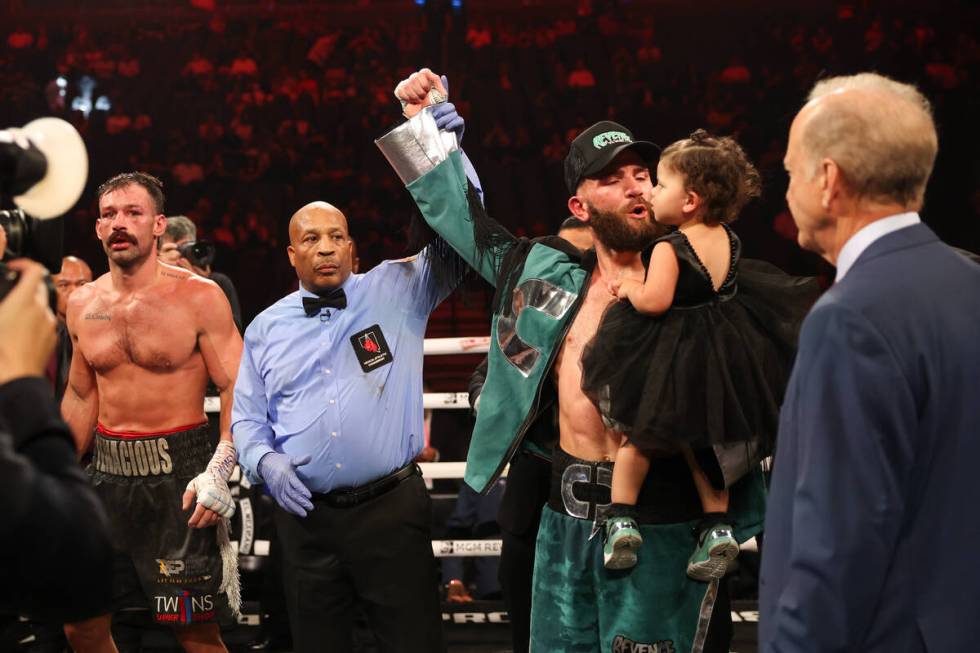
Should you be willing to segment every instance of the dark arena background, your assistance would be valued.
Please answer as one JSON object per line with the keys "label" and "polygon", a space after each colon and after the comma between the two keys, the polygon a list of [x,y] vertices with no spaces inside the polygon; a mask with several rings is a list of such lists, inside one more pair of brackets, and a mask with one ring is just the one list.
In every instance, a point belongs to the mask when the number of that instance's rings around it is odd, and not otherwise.
{"label": "dark arena background", "polygon": [[[735,225],[749,256],[768,260],[790,272],[832,279],[832,267],[800,249],[784,197],[787,181],[782,164],[789,124],[816,79],[871,70],[917,85],[933,103],[941,147],[921,216],[947,243],[980,252],[980,160],[976,121],[980,114],[978,8],[973,2],[836,1],[514,0],[364,0],[319,2],[212,0],[0,0],[0,128],[19,126],[41,116],[60,116],[77,127],[89,151],[90,169],[86,192],[65,218],[65,253],[84,258],[97,276],[107,271],[106,258],[94,233],[97,184],[119,172],[142,169],[164,180],[168,215],[187,215],[218,249],[214,269],[231,277],[240,296],[244,324],[297,285],[285,252],[289,216],[308,201],[327,200],[347,214],[363,273],[385,259],[410,256],[407,231],[415,205],[372,141],[402,120],[392,89],[398,81],[424,66],[449,76],[451,99],[467,122],[463,145],[482,179],[488,213],[519,235],[552,234],[568,214],[561,166],[570,142],[584,127],[602,118],[623,122],[640,138],[666,145],[699,128],[736,137],[763,174],[764,195],[749,205]],[[432,472],[434,550],[445,573],[435,584],[461,575],[468,591],[443,603],[446,638],[452,651],[510,651],[506,611],[493,578],[499,543],[491,520],[450,518],[460,487],[458,466]],[[473,419],[460,395],[481,356],[460,352],[485,350],[492,288],[472,277],[432,314],[426,337],[442,339],[447,355],[427,356],[424,374],[432,398],[431,441],[445,464],[464,460]],[[233,522],[240,549],[245,607],[242,623],[224,634],[231,650],[290,651],[268,496],[247,483],[236,486],[240,505]],[[758,554],[755,546],[744,551],[728,581],[733,595],[734,652],[754,652]],[[174,650],[169,634],[133,613],[120,619],[116,629],[121,650]],[[0,623],[0,651],[57,651],[29,622],[11,618]],[[377,650],[365,633],[358,650]]]}

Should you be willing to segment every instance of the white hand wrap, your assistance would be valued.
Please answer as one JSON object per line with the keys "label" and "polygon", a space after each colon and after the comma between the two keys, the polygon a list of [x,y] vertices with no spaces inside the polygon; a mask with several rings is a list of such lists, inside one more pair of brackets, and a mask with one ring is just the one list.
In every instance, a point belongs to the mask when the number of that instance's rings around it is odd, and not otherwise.
{"label": "white hand wrap", "polygon": [[214,455],[204,471],[187,484],[186,489],[195,492],[197,496],[197,503],[211,510],[225,518],[231,518],[235,512],[235,504],[228,487],[227,482],[237,462],[237,452],[232,442],[223,440],[218,444]]}

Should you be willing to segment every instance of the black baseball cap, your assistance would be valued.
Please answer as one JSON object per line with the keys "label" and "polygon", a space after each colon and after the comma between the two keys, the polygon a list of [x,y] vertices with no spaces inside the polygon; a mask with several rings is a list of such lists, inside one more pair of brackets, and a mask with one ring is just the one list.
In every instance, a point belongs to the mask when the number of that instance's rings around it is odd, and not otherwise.
{"label": "black baseball cap", "polygon": [[569,152],[564,161],[564,178],[570,194],[574,195],[582,178],[600,173],[619,153],[632,148],[644,161],[652,163],[659,158],[660,148],[649,141],[635,141],[631,131],[622,125],[611,121],[600,121],[580,133],[571,143]]}

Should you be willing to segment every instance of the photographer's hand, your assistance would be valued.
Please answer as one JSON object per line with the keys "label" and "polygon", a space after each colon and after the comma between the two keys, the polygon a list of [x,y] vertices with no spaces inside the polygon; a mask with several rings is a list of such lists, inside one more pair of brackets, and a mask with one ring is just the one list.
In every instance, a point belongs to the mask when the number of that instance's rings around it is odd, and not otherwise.
{"label": "photographer's hand", "polygon": [[19,259],[8,264],[10,268],[21,273],[16,285],[0,303],[0,384],[25,376],[39,376],[43,375],[56,344],[56,320],[49,306],[47,290],[42,280],[45,270],[41,265],[25,259]]}

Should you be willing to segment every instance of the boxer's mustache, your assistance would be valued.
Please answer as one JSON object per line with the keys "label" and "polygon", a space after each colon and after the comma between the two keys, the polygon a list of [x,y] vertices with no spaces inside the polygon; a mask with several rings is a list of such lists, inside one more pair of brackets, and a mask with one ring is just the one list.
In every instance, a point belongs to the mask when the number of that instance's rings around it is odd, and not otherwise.
{"label": "boxer's mustache", "polygon": [[136,239],[125,232],[114,232],[110,237],[108,241],[109,245],[119,242],[128,242],[132,244],[136,244]]}

